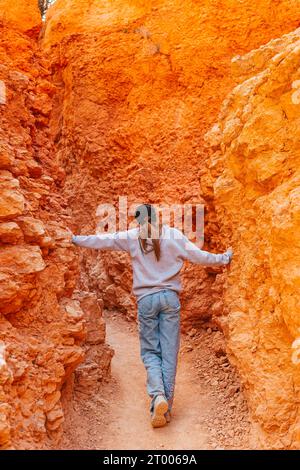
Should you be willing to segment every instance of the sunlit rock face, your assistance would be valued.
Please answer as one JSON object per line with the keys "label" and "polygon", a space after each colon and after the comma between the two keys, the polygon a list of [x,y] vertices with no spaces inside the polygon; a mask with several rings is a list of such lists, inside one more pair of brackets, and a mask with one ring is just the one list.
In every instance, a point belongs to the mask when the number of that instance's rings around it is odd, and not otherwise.
{"label": "sunlit rock face", "polygon": [[[203,2],[171,0],[140,1],[136,0],[117,0],[113,2],[77,0],[58,0],[48,12],[43,47],[52,64],[55,84],[60,92],[55,104],[51,130],[57,145],[57,161],[66,168],[66,180],[63,191],[68,206],[72,207],[77,233],[94,233],[98,219],[95,215],[98,203],[114,203],[117,208],[118,195],[128,196],[129,203],[150,202],[161,204],[205,204],[205,248],[219,253],[227,248],[225,242],[219,235],[219,227],[212,204],[212,188],[208,185],[206,162],[207,152],[203,146],[203,135],[216,119],[220,104],[236,82],[230,73],[230,60],[232,56],[244,53],[298,26],[300,5],[289,1],[270,2],[260,0],[259,7],[252,1],[209,1]],[[131,275],[127,255],[103,254],[81,250],[83,261],[82,287],[95,289],[103,299],[106,307],[122,309],[129,316],[135,316],[135,302],[131,294]],[[221,314],[223,309],[222,301],[223,269],[205,269],[188,265],[183,272],[182,326],[196,326],[211,319],[213,313]]]}
{"label": "sunlit rock face", "polygon": [[228,315],[218,319],[225,330],[231,355],[243,378],[254,425],[253,437],[260,446],[275,448],[300,448],[299,394],[300,390],[300,318],[299,314],[300,258],[300,152],[299,148],[300,134],[300,29],[241,57],[234,58],[232,63],[235,75],[240,75],[242,81],[224,101],[218,122],[206,137],[216,151],[211,160],[211,170],[217,215],[222,222],[222,236],[234,246],[235,255],[228,278],[225,299]]}
{"label": "sunlit rock face", "polygon": [[3,20],[8,27],[12,29],[17,29],[21,32],[25,32],[29,35],[36,33],[40,30],[41,24],[42,23],[41,16],[38,6],[38,1],[32,0],[18,0],[17,2],[13,2],[10,0],[0,0],[1,21]]}
{"label": "sunlit rock face", "polygon": [[[66,242],[67,230],[71,220],[71,212],[59,194],[64,171],[57,163],[49,129],[49,122],[55,90],[49,72],[49,64],[39,49],[36,39],[41,23],[37,2],[32,0],[24,2],[0,2],[1,13],[5,8],[5,18],[1,18],[0,77],[0,285],[0,448],[32,449],[45,447],[56,442],[61,433],[64,416],[61,401],[64,385],[78,365],[84,366],[86,345],[82,346],[90,326],[89,318],[90,312],[85,307],[84,300],[73,295],[78,269],[78,260],[74,249]],[[89,358],[89,363],[98,366],[99,379],[108,374],[111,351],[104,343],[106,330],[99,329],[98,346],[98,357]],[[89,304],[95,311],[97,299]],[[102,321],[100,306],[98,311],[98,322]]]}

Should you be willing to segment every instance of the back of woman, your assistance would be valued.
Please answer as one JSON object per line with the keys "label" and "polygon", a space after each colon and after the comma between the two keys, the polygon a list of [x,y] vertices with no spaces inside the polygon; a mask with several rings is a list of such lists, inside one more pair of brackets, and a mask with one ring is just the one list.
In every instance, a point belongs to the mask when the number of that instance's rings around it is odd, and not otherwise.
{"label": "back of woman", "polygon": [[228,264],[232,257],[232,249],[222,254],[214,254],[200,249],[194,244],[180,231],[165,224],[160,224],[154,207],[146,203],[138,207],[135,213],[135,218],[138,224],[137,228],[122,232],[84,236],[72,236],[72,242],[77,245],[89,248],[127,251],[131,256],[133,271],[133,292],[137,299],[141,357],[147,372],[147,390],[151,399],[150,408],[152,427],[163,427],[171,418],[171,411],[173,404],[180,338],[180,305],[179,294],[181,290],[180,272],[185,260],[207,266]]}

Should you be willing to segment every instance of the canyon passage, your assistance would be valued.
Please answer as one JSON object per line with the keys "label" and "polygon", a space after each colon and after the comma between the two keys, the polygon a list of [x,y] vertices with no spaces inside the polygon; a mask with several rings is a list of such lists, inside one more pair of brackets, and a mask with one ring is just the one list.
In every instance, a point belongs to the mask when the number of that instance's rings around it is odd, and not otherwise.
{"label": "canyon passage", "polygon": [[[300,118],[300,3],[296,0],[219,0],[117,0],[110,2],[95,0],[58,0],[51,2],[0,0],[0,401],[0,449],[160,449],[300,449],[300,318],[299,314],[300,218],[299,130]],[[150,429],[144,371],[139,355],[135,297],[131,295],[132,275],[128,254],[74,248],[69,241],[69,234],[94,234],[98,223],[97,206],[111,203],[117,208],[120,196],[126,196],[129,203],[180,204],[203,204],[205,208],[205,250],[220,254],[232,245],[235,257],[229,267],[205,267],[186,264],[182,271],[182,340],[172,422],[161,430]],[[132,382],[135,386],[128,400]]]}

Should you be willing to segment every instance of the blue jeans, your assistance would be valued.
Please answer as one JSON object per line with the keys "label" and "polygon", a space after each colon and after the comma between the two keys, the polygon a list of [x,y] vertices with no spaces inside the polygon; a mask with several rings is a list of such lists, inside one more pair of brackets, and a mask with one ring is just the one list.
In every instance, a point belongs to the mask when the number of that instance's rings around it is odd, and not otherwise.
{"label": "blue jeans", "polygon": [[175,291],[169,289],[165,289],[152,294],[149,294],[138,301],[138,314],[141,357],[147,372],[147,392],[152,399],[150,409],[151,412],[156,395],[164,395],[168,402],[170,411],[173,403],[177,365],[179,347],[180,343],[180,304],[178,296]]}

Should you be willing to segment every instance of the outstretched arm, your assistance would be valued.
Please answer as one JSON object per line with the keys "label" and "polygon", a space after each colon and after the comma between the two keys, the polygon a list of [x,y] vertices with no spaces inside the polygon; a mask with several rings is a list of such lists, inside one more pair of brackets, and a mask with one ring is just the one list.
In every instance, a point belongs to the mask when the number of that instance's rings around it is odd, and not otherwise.
{"label": "outstretched arm", "polygon": [[199,264],[207,266],[216,266],[229,264],[232,258],[233,254],[232,249],[228,249],[225,253],[221,254],[216,254],[205,251],[200,249],[185,236],[182,233],[182,237],[180,239],[180,247],[182,251],[182,258],[189,261],[193,263]]}
{"label": "outstretched arm", "polygon": [[112,250],[129,251],[129,239],[128,234],[125,230],[125,232],[120,232],[100,234],[90,235],[73,235],[71,240],[73,244],[83,247],[104,250]]}

